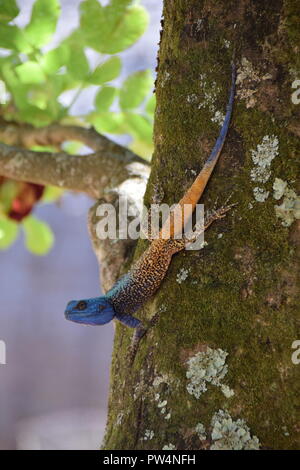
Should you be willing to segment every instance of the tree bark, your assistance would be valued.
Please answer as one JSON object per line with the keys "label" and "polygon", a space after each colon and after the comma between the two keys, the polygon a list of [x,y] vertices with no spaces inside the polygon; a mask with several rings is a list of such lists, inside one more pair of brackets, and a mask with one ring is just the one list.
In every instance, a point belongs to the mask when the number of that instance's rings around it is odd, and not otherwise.
{"label": "tree bark", "polygon": [[[236,98],[232,122],[222,154],[202,201],[210,209],[218,198],[220,205],[232,193],[231,201],[239,204],[225,219],[214,224],[206,234],[207,246],[199,252],[182,252],[174,257],[167,276],[157,294],[138,315],[143,320],[160,311],[159,321],[142,340],[134,364],[130,365],[128,353],[132,332],[118,323],[116,329],[112,366],[107,430],[103,449],[299,449],[299,430],[296,374],[300,369],[292,360],[292,343],[299,338],[299,291],[298,287],[299,231],[295,181],[299,172],[299,122],[300,108],[291,101],[293,80],[300,78],[299,48],[300,44],[300,8],[295,0],[258,1],[166,0],[164,6],[164,23],[159,55],[155,125],[155,152],[145,200],[148,205],[160,194],[162,201],[171,204],[178,201],[200,170],[214,144],[225,109],[230,85],[230,63],[233,56],[238,69]],[[135,260],[145,249],[148,242],[140,240],[135,253]]]}

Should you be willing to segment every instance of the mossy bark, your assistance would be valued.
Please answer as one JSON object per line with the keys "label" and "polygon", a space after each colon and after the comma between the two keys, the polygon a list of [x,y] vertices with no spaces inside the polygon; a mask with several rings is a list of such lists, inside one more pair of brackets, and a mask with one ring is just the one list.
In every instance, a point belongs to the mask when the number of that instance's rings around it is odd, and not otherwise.
{"label": "mossy bark", "polygon": [[[233,420],[243,419],[259,440],[261,448],[276,449],[299,449],[299,417],[297,405],[297,375],[300,366],[292,362],[292,343],[299,338],[299,299],[297,263],[299,259],[299,225],[296,220],[287,228],[276,216],[275,205],[281,204],[273,198],[272,186],[275,178],[283,179],[295,192],[299,166],[300,106],[291,101],[293,80],[300,79],[300,5],[296,0],[257,1],[165,0],[156,89],[155,152],[145,200],[148,205],[160,194],[162,201],[171,204],[178,201],[200,170],[214,143],[219,131],[218,115],[224,113],[230,85],[230,63],[234,53],[238,71],[236,100],[230,129],[221,157],[202,200],[206,208],[212,208],[217,198],[220,205],[232,193],[231,201],[239,203],[224,219],[215,223],[206,234],[207,245],[200,251],[182,252],[174,257],[166,278],[157,294],[137,316],[148,320],[155,312],[160,312],[159,320],[142,341],[133,365],[128,362],[128,352],[132,331],[117,324],[112,364],[107,430],[103,449],[160,449],[171,444],[177,449],[208,449],[214,441],[212,432],[212,418],[220,409],[227,410]],[[227,351],[228,372],[222,381],[234,391],[234,395],[226,397],[221,388],[207,382],[207,390],[198,398],[188,392],[187,359],[209,349]],[[270,175],[262,184],[249,174],[255,165],[252,157],[265,138],[278,140],[278,152],[269,167]],[[262,186],[266,196],[263,202],[256,201],[253,189]],[[194,428],[201,422],[206,430],[206,438],[201,440]],[[143,252],[148,242],[140,241],[135,253],[135,259]],[[228,436],[228,447],[237,448]],[[180,272],[186,275],[178,278]]]}

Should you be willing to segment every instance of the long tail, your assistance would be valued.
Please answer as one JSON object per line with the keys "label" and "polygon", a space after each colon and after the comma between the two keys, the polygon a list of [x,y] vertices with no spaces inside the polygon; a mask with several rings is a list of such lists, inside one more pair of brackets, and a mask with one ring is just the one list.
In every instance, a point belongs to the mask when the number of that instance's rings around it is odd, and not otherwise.
{"label": "long tail", "polygon": [[196,205],[202,194],[217,162],[223,146],[228,130],[230,122],[233,106],[235,90],[235,80],[236,76],[235,65],[232,63],[232,81],[229,98],[227,106],[225,119],[219,135],[214,147],[202,170],[196,178],[191,186],[176,206],[175,211],[171,213],[161,230],[160,235],[161,238],[166,239],[173,236],[177,233],[181,233],[184,223],[191,217]]}
{"label": "long tail", "polygon": [[191,204],[191,209],[193,211],[204,190],[209,179],[217,162],[226,138],[230,122],[233,107],[235,91],[235,85],[236,73],[235,66],[236,65],[232,64],[232,82],[230,91],[229,100],[227,106],[225,119],[219,135],[214,147],[210,155],[201,171],[189,189],[185,194],[181,200],[180,199],[179,204],[182,208],[186,204]]}

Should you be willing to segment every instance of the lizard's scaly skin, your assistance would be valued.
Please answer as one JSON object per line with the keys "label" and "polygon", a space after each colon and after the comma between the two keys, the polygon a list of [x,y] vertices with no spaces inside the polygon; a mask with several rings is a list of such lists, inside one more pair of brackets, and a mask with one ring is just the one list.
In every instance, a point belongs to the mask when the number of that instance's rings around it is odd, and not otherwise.
{"label": "lizard's scaly skin", "polygon": [[156,239],[158,240],[153,240],[151,244],[134,265],[129,272],[124,275],[120,279],[106,295],[107,299],[111,302],[117,315],[128,314],[134,313],[137,310],[152,296],[159,287],[167,271],[173,254],[183,248],[177,248],[175,243],[171,240]]}
{"label": "lizard's scaly skin", "polygon": [[[131,314],[136,311],[152,296],[159,287],[168,269],[173,254],[183,249],[185,245],[183,240],[177,240],[175,236],[178,232],[178,228],[182,229],[182,220],[188,220],[204,190],[220,155],[227,134],[233,107],[235,88],[235,67],[232,65],[232,81],[225,119],[216,143],[210,155],[203,168],[191,186],[176,206],[163,226],[159,234],[159,238],[153,240],[148,248],[134,265],[128,273],[121,277],[113,287],[104,296],[78,301],[69,302],[65,314],[67,319],[77,322],[94,325],[107,323],[114,317],[130,327],[139,327],[142,323]],[[225,208],[210,218],[203,228],[203,231],[214,220],[221,217],[229,209]],[[185,210],[185,219],[182,215]]]}
{"label": "lizard's scaly skin", "polygon": [[[168,269],[173,254],[180,250],[184,247],[171,238],[167,239],[163,236],[167,229],[173,237],[176,220],[166,221],[161,231],[159,239],[153,240],[151,244],[128,273],[124,275],[106,295],[118,315],[134,313],[137,310],[152,296],[159,287]],[[212,151],[202,170],[196,178],[191,186],[179,202],[178,205],[183,211],[184,205],[190,204],[184,208],[188,217],[187,209],[192,213],[198,201],[202,194],[219,157],[225,140],[229,125],[233,107],[235,84],[235,70],[233,66],[232,73],[232,82],[226,116],[220,134]]]}

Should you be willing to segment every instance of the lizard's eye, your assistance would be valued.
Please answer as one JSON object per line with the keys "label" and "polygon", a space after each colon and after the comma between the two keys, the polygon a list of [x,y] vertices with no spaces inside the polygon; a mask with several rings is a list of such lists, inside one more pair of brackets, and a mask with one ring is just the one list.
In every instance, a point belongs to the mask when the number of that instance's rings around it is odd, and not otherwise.
{"label": "lizard's eye", "polygon": [[76,307],[77,310],[85,310],[87,307],[87,303],[85,301],[82,301],[78,302],[78,303]]}
{"label": "lizard's eye", "polygon": [[100,312],[104,310],[105,308],[105,306],[103,305],[99,305],[98,309]]}

